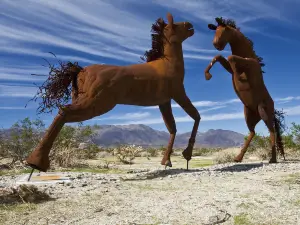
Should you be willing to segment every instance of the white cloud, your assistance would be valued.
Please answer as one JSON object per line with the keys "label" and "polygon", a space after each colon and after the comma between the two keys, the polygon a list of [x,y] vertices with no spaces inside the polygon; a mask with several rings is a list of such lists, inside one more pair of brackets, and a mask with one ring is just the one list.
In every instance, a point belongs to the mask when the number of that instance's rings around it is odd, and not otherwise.
{"label": "white cloud", "polygon": [[[240,119],[244,119],[244,114],[239,112],[240,113],[224,113],[208,115],[201,115],[201,122],[206,121],[228,120]],[[141,120],[130,120],[125,123],[114,123],[114,125],[134,124],[142,124],[149,125],[165,123],[164,122],[161,116],[160,118],[152,118]],[[176,124],[177,123],[192,122],[194,121],[191,117],[187,116],[184,116],[180,117],[175,117]]]}
{"label": "white cloud", "polygon": [[[221,101],[198,101],[192,102],[195,107],[208,107],[217,106],[221,106],[233,103],[238,103],[241,101],[238,99],[229,99],[231,100]],[[148,107],[143,107],[143,109],[156,109],[159,107],[157,106],[152,106]],[[174,104],[172,104],[172,108],[180,108],[180,106],[176,103]]]}
{"label": "white cloud", "polygon": [[300,100],[300,96],[288,96],[290,97],[280,98],[275,98],[275,101],[279,103],[277,104],[283,104],[291,102],[291,101]]}
{"label": "white cloud", "polygon": [[34,87],[16,86],[0,85],[0,97],[24,97],[28,98],[30,97],[32,98],[36,93],[38,89],[39,88]]}
{"label": "white cloud", "polygon": [[[238,112],[234,113],[222,113],[207,115],[201,115],[201,122],[212,121],[229,120],[244,119],[244,113],[242,112]],[[150,118],[142,120],[130,120],[126,122],[120,123],[114,123],[114,125],[136,124],[143,124],[147,125],[160,124],[164,123],[164,122],[161,116],[160,118]],[[287,113],[287,116],[291,116],[300,115],[300,105],[296,106],[283,109],[285,110],[283,111]],[[194,121],[191,117],[187,116],[184,116],[180,117],[175,117],[176,124],[177,123],[192,122]]]}
{"label": "white cloud", "polygon": [[135,113],[127,113],[120,115],[115,115],[107,117],[105,117],[101,118],[101,117],[93,119],[91,120],[124,120],[139,119],[146,118],[150,116],[151,114],[148,112],[140,112]]}
{"label": "white cloud", "polygon": [[49,71],[50,70],[46,70],[44,67],[40,66],[39,67],[35,66],[28,67],[17,67],[19,68],[11,67],[4,67],[0,68],[0,80],[6,80],[25,81],[40,81],[45,80],[45,77],[41,76],[34,76],[30,74],[36,74],[47,75]]}
{"label": "white cloud", "polygon": [[0,110],[19,110],[30,109],[28,107],[24,108],[26,107],[8,107],[0,106]]}
{"label": "white cloud", "polygon": [[[59,55],[61,59],[76,60],[89,63],[96,63],[88,59],[89,55],[119,60],[132,63],[138,63],[142,54],[151,47],[151,40],[150,31],[151,25],[157,18],[151,18],[144,14],[138,14],[133,10],[135,5],[143,6],[137,1],[125,2],[133,7],[127,7],[127,10],[117,7],[115,2],[105,1],[96,1],[92,0],[87,4],[82,4],[82,1],[77,0],[64,2],[64,7],[61,7],[61,1],[57,0],[47,1],[31,0],[31,3],[23,7],[18,2],[10,1],[6,1],[2,2],[2,18],[0,22],[0,44],[1,42],[0,52],[36,56],[51,57],[46,53],[56,47],[65,48],[77,52],[72,58],[67,55]],[[210,60],[214,58],[204,54],[213,53],[217,52],[211,45],[211,49],[200,48],[202,44],[195,40],[186,45],[185,54],[186,58],[191,60]],[[83,53],[87,55],[86,57],[80,57],[75,55],[78,53]],[[150,6],[155,8],[155,4],[151,3]],[[148,6],[144,5],[146,11]]]}
{"label": "white cloud", "polygon": [[290,116],[300,115],[300,105],[296,106],[290,107],[287,108],[284,108],[283,111],[286,112],[287,116],[291,115]]}
{"label": "white cloud", "polygon": [[[286,21],[288,14],[283,8],[279,8],[278,6],[281,5],[280,1],[269,1],[261,0],[249,1],[245,1],[241,4],[240,0],[220,1],[205,1],[191,0],[187,1],[175,0],[162,1],[158,0],[154,0],[155,3],[165,7],[167,7],[180,12],[184,16],[192,16],[196,18],[210,23],[213,22],[215,17],[220,16],[232,18],[236,20],[241,24],[263,18],[269,18],[273,19]],[[285,5],[286,9],[289,6]],[[291,8],[292,4],[289,5]]]}

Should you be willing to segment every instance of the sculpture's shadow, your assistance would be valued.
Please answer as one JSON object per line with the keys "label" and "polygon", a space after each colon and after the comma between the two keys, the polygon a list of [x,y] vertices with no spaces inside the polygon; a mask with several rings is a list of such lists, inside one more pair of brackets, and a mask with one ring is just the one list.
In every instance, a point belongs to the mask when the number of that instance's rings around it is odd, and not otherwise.
{"label": "sculpture's shadow", "polygon": [[187,169],[177,168],[173,168],[175,169],[169,168],[171,169],[165,169],[152,171],[141,174],[136,174],[136,176],[132,178],[123,178],[124,181],[143,180],[149,180],[158,178],[162,178],[170,176],[170,177],[173,176],[180,174],[189,173],[200,172],[208,169],[203,168],[195,169],[193,169],[185,170]]}
{"label": "sculpture's shadow", "polygon": [[126,178],[122,180],[128,181],[139,180],[149,180],[159,178],[170,177],[175,176],[179,174],[198,173],[210,171],[213,172],[215,171],[220,172],[242,172],[261,167],[265,164],[269,164],[268,163],[264,163],[260,162],[262,163],[238,163],[233,165],[225,166],[221,168],[215,167],[217,168],[211,167],[195,168],[187,170],[185,169],[180,168],[176,168],[172,169],[172,168],[164,170],[158,170],[144,173],[140,174],[135,174],[137,175],[131,178]]}
{"label": "sculpture's shadow", "polygon": [[259,163],[236,163],[236,164],[224,167],[215,169],[214,171],[225,172],[243,172],[251,170],[257,168],[259,168],[265,165],[268,165],[268,163],[265,163],[261,162]]}
{"label": "sculpture's shadow", "polygon": [[[244,172],[259,168],[265,166],[271,165],[270,163],[266,162],[255,162],[251,163],[239,163],[231,164],[227,166],[225,165],[219,167],[217,166],[190,169],[188,170],[180,168],[176,168],[172,169],[172,168],[164,170],[159,170],[148,172],[142,174],[138,174],[133,178],[126,178],[122,180],[144,180],[151,179],[162,178],[170,176],[170,178],[174,175],[182,174],[195,173],[207,172],[208,171],[215,172],[213,171],[220,172],[228,173],[237,172]],[[286,159],[285,161],[281,161],[276,164],[286,164],[299,163],[300,161],[300,160],[296,159]]]}

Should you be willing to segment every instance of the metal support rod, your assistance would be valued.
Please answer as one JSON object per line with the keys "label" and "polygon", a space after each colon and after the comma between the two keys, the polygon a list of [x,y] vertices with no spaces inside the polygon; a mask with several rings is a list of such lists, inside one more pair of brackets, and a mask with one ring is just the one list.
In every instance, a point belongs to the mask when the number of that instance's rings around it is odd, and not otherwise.
{"label": "metal support rod", "polygon": [[34,171],[34,169],[32,169],[28,179],[28,183],[29,182]]}

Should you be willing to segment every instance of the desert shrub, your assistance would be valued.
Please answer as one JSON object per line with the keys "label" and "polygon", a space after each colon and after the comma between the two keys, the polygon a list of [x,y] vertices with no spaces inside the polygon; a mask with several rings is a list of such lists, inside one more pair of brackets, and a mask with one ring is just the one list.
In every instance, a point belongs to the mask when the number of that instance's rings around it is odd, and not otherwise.
{"label": "desert shrub", "polygon": [[193,152],[193,156],[208,156],[214,153],[218,152],[222,150],[222,148],[208,148],[202,147],[204,148],[195,148]]}
{"label": "desert shrub", "polygon": [[215,157],[214,162],[217,164],[221,164],[234,162],[234,159],[236,155],[234,153],[230,152],[221,152]]}
{"label": "desert shrub", "polygon": [[168,148],[164,146],[160,146],[162,147],[158,148],[158,155],[159,155],[163,156],[164,154],[167,149]]}
{"label": "desert shrub", "polygon": [[147,152],[149,157],[157,157],[158,156],[160,152],[159,149],[155,148],[147,148],[146,151]]}
{"label": "desert shrub", "polygon": [[296,145],[300,145],[300,125],[293,122],[292,125],[291,129],[290,127],[291,133],[291,134],[294,140]]}
{"label": "desert shrub", "polygon": [[0,191],[0,204],[4,204],[25,203],[37,203],[49,200],[51,200],[51,198],[48,194],[43,191],[38,190],[37,186],[31,185],[24,185],[24,184],[17,187],[13,187]]}
{"label": "desert shrub", "polygon": [[270,146],[267,150],[267,148],[260,148],[256,149],[255,153],[254,154],[261,160],[265,160],[270,159],[271,155],[271,151]]}
{"label": "desert shrub", "polygon": [[8,133],[5,134],[2,130],[0,141],[0,148],[1,152],[0,157],[13,159],[10,164],[12,167],[17,162],[23,164],[25,159],[38,143],[40,140],[44,127],[44,123],[39,119],[32,121],[27,117],[25,119],[17,121],[15,124],[13,124]]}
{"label": "desert shrub", "polygon": [[114,156],[116,156],[118,160],[122,163],[127,164],[132,164],[132,161],[143,151],[144,151],[142,147],[141,146],[131,145],[123,145],[116,147],[114,150]]}
{"label": "desert shrub", "polygon": [[[269,149],[270,147],[270,141],[269,136],[264,136],[261,134],[257,133],[253,138],[247,150],[247,152],[251,152],[253,153],[259,150],[264,149]],[[249,135],[245,136],[245,140],[249,137],[247,136]]]}
{"label": "desert shrub", "polygon": [[[66,167],[74,166],[78,164],[81,159],[94,158],[96,157],[98,152],[99,152],[98,147],[91,140],[94,134],[93,129],[89,126],[82,127],[82,123],[78,123],[78,127],[70,126],[64,126],[60,132],[53,145],[52,149],[50,153],[50,158],[53,166]],[[89,142],[87,149],[78,149],[79,144],[88,140]]]}
{"label": "desert shrub", "polygon": [[92,143],[91,144],[90,143],[86,149],[82,149],[80,152],[81,154],[81,158],[86,159],[96,159],[98,156],[98,154],[100,151],[99,147],[96,144]]}
{"label": "desert shrub", "polygon": [[[298,155],[298,152],[300,152],[300,125],[294,124],[296,123],[290,123],[293,125],[289,128],[286,128],[284,133],[282,135],[282,140],[285,150],[289,150],[287,152],[288,155],[294,155],[292,156]],[[252,140],[249,147],[247,151],[253,153],[259,157],[260,159],[264,160],[270,157],[271,151],[270,141],[269,134],[265,136],[260,134],[256,134]],[[248,135],[244,138],[247,139]]]}

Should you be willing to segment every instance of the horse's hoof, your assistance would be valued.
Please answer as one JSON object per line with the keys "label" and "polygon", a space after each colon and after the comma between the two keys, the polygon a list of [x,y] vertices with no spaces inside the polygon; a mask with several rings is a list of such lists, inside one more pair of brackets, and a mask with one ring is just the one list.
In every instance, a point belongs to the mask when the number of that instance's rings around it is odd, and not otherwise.
{"label": "horse's hoof", "polygon": [[277,163],[277,160],[275,159],[270,159],[269,161],[270,165],[272,163]]}
{"label": "horse's hoof", "polygon": [[190,161],[192,157],[190,153],[185,150],[182,152],[183,157],[188,161]]}
{"label": "horse's hoof", "polygon": [[239,155],[238,155],[232,160],[237,163],[241,163],[243,159],[243,157]]}
{"label": "horse's hoof", "polygon": [[170,160],[165,160],[167,161],[160,163],[165,166],[165,170],[167,167],[172,167],[172,164]]}
{"label": "horse's hoof", "polygon": [[241,163],[243,161],[240,159],[236,158],[235,157],[233,161],[237,163]]}

